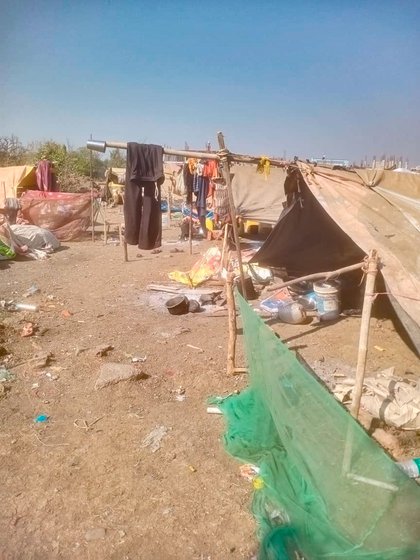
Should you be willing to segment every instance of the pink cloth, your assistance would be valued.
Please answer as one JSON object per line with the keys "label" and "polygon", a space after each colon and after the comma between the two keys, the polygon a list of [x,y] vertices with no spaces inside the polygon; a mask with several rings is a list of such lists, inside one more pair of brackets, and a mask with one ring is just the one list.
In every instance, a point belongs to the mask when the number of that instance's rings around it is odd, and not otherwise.
{"label": "pink cloth", "polygon": [[48,191],[53,192],[57,191],[56,178],[55,174],[53,170],[51,162],[47,160],[41,160],[38,164],[36,174],[38,189],[41,191]]}

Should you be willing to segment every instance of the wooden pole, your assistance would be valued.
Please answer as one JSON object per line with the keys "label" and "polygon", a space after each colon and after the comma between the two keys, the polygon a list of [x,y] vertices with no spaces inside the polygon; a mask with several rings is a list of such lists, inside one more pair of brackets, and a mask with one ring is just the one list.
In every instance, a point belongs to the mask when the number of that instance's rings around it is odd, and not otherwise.
{"label": "wooden pole", "polygon": [[[370,319],[374,295],[373,293],[378,269],[379,259],[376,250],[372,250],[369,255],[367,262],[365,291],[364,298],[359,339],[358,355],[355,380],[355,385],[353,391],[353,397],[350,409],[351,414],[357,419],[358,418],[365,374]],[[343,456],[343,462],[342,471],[344,475],[350,476],[352,452],[354,436],[354,429],[353,422],[350,421],[347,433]]]}
{"label": "wooden pole", "polygon": [[235,365],[236,343],[237,332],[235,300],[233,290],[233,274],[229,272],[226,281],[226,296],[228,311],[228,338],[227,361],[227,374],[232,376],[235,372]]}
{"label": "wooden pole", "polygon": [[[93,186],[93,155],[91,150],[90,153],[90,172],[91,194],[91,223],[92,231],[91,238],[93,243],[95,240],[95,223],[94,225],[95,220],[94,207]],[[92,141],[92,135],[91,133],[90,138]]]}
{"label": "wooden pole", "polygon": [[374,292],[375,282],[378,270],[379,259],[376,250],[372,250],[367,261],[366,280],[365,291],[362,312],[361,324],[359,340],[358,355],[354,389],[351,407],[351,413],[357,420],[359,412],[365,373],[368,346],[369,330],[372,306],[374,299]]}
{"label": "wooden pole", "polygon": [[228,240],[229,224],[225,224],[224,227],[224,235],[222,249],[222,255],[221,264],[223,268],[227,268],[225,263],[226,263],[227,250]]}
{"label": "wooden pole", "polygon": [[321,279],[328,279],[332,277],[335,277],[341,274],[362,268],[366,265],[364,260],[363,262],[359,263],[333,271],[316,273],[304,276],[272,286],[268,287],[267,291],[279,290],[283,288],[303,281]]}
{"label": "wooden pole", "polygon": [[[180,150],[167,148],[163,148],[163,153],[169,155],[175,155],[188,158],[208,159],[219,160],[221,156],[216,152],[204,152],[188,150]],[[104,152],[108,148],[127,149],[127,142],[105,141],[92,141],[87,143],[87,148]],[[230,160],[236,162],[254,164],[258,164],[262,157],[231,153],[230,154]],[[270,165],[277,167],[284,167],[288,164],[285,161],[268,158],[270,162]]]}
{"label": "wooden pole", "polygon": [[247,300],[246,286],[241,253],[239,235],[236,218],[236,210],[234,201],[230,175],[229,154],[228,150],[226,148],[223,133],[219,131],[218,136],[218,140],[220,151],[219,153],[222,164],[222,168],[225,181],[227,187],[231,219],[239,267],[242,292],[244,299]]}
{"label": "wooden pole", "polygon": [[192,255],[192,215],[193,211],[192,192],[191,194],[190,211],[189,230],[189,254]]}

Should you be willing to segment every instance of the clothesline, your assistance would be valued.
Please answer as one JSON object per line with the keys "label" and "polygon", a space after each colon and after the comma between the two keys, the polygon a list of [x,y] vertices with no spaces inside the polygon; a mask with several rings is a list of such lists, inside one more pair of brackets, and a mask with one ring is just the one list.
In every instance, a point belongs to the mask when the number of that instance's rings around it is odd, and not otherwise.
{"label": "clothesline", "polygon": [[[215,160],[221,161],[221,153],[219,152],[210,151],[205,152],[189,150],[180,150],[164,147],[162,152],[166,155],[172,155],[190,158],[195,158]],[[88,149],[104,153],[107,148],[127,149],[127,142],[108,141],[96,140],[89,140],[86,144]],[[261,156],[252,156],[227,152],[229,159],[234,162],[244,163],[257,164],[261,161]],[[263,157],[269,161],[271,165],[277,167],[283,167],[287,165],[286,161],[271,158],[264,156]]]}

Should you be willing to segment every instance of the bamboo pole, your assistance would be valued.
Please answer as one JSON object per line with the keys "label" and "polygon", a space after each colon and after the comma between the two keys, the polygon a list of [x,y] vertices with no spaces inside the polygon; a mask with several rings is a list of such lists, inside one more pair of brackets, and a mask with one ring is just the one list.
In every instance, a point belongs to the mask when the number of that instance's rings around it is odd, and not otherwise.
{"label": "bamboo pole", "polygon": [[366,366],[369,332],[371,313],[374,297],[374,292],[375,282],[378,270],[379,259],[376,250],[371,250],[367,263],[365,291],[362,312],[361,324],[359,340],[358,355],[354,389],[351,407],[351,412],[356,419],[358,418]]}
{"label": "bamboo pole", "polygon": [[236,218],[236,210],[233,195],[230,172],[229,157],[229,153],[226,148],[223,133],[219,131],[218,136],[218,140],[220,151],[220,157],[222,164],[222,168],[225,181],[227,187],[231,219],[239,267],[242,294],[245,300],[247,300],[246,286],[241,253],[239,235]]}
{"label": "bamboo pole", "polygon": [[[163,153],[169,155],[175,155],[188,158],[195,158],[219,160],[221,159],[218,152],[204,152],[189,150],[180,150],[167,148],[163,148]],[[87,142],[87,148],[93,150],[104,152],[108,148],[127,149],[127,142],[107,141],[100,141],[92,140]],[[259,163],[261,157],[240,154],[230,153],[230,159],[235,162],[255,164]],[[277,167],[284,167],[288,164],[286,161],[269,158],[270,165]]]}
{"label": "bamboo pole", "polygon": [[270,286],[267,291],[279,290],[283,288],[303,281],[321,279],[328,279],[339,275],[344,273],[363,268],[365,265],[365,261],[352,265],[333,271],[317,273],[312,274],[304,276],[281,283],[274,286]]}
{"label": "bamboo pole", "polygon": [[227,360],[227,374],[232,376],[235,372],[235,365],[236,343],[237,332],[236,315],[236,310],[233,289],[233,273],[228,273],[226,281],[226,296],[228,312],[228,337]]}
{"label": "bamboo pole", "polygon": [[[366,273],[366,280],[359,339],[358,354],[355,381],[355,385],[353,391],[353,396],[350,411],[354,418],[358,419],[365,373],[371,313],[374,295],[373,293],[378,270],[379,260],[376,250],[372,250],[369,255],[365,271]],[[349,422],[343,456],[343,464],[342,471],[344,475],[350,476],[352,451],[354,436],[354,432],[353,421]]]}

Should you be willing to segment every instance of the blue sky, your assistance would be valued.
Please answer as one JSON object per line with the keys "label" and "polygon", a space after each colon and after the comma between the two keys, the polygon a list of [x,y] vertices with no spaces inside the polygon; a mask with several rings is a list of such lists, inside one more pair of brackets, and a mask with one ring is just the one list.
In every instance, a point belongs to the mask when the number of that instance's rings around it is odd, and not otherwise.
{"label": "blue sky", "polygon": [[420,1],[269,1],[143,1],[51,0],[7,2],[0,0],[0,135],[15,134],[24,142],[51,139],[81,147],[91,134],[98,139],[150,142],[183,148],[186,140],[191,148],[202,148],[209,139],[216,148],[216,133],[221,129],[232,152],[309,157],[320,155],[355,160],[385,153],[408,157],[412,164],[420,164]]}

